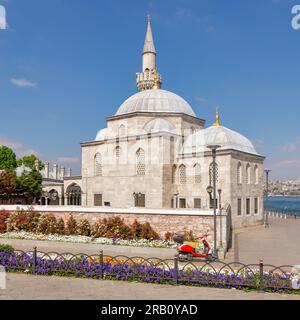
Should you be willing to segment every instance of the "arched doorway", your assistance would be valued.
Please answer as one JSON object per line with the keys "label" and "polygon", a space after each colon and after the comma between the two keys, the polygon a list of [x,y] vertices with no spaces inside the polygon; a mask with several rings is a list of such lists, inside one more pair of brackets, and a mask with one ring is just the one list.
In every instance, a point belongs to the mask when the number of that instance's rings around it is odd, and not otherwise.
{"label": "arched doorway", "polygon": [[67,205],[80,206],[81,206],[81,187],[76,184],[72,184],[67,188],[66,195]]}
{"label": "arched doorway", "polygon": [[58,206],[59,204],[59,195],[57,191],[53,189],[53,191],[52,189],[49,193],[49,196],[48,205]]}

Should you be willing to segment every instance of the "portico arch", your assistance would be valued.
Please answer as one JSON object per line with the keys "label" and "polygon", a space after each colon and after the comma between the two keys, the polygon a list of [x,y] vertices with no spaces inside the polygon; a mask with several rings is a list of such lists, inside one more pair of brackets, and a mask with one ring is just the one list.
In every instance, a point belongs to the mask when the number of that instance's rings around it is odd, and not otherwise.
{"label": "portico arch", "polygon": [[67,205],[80,206],[81,206],[81,199],[82,191],[80,186],[75,183],[72,183],[66,190],[66,196],[65,196],[67,203]]}

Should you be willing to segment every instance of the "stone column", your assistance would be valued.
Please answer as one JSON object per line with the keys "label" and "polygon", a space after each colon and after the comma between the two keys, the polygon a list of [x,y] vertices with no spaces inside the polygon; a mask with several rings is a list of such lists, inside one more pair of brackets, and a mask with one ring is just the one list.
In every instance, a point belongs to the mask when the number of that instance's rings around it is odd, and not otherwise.
{"label": "stone column", "polygon": [[68,168],[67,173],[67,177],[71,177],[72,173],[72,169],[70,168]]}
{"label": "stone column", "polygon": [[35,168],[38,172],[39,170],[39,160],[35,160],[34,165]]}
{"label": "stone column", "polygon": [[45,162],[45,172],[44,176],[45,178],[49,178],[49,162]]}
{"label": "stone column", "polygon": [[62,180],[65,176],[65,168],[66,167],[62,166],[60,168],[60,179]]}
{"label": "stone column", "polygon": [[57,164],[53,164],[53,178],[56,179],[58,178],[58,175]]}

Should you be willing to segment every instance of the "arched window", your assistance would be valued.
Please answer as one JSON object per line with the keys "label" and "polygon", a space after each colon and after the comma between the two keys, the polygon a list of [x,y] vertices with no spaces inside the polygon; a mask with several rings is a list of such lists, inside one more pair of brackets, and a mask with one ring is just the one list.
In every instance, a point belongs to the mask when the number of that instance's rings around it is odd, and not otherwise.
{"label": "arched window", "polygon": [[198,163],[194,165],[194,173],[195,183],[201,183],[201,167]]}
{"label": "arched window", "polygon": [[259,182],[258,170],[258,166],[256,165],[255,164],[254,172],[255,180],[255,184],[258,184]]}
{"label": "arched window", "polygon": [[246,169],[246,184],[250,184],[251,182],[251,168],[249,164],[247,164]]}
{"label": "arched window", "polygon": [[136,174],[139,175],[145,175],[145,153],[143,149],[141,148],[139,148],[136,153]]}
{"label": "arched window", "polygon": [[126,131],[125,124],[124,126],[123,124],[119,126],[119,137],[124,137],[126,135]]}
{"label": "arched window", "polygon": [[186,184],[186,167],[185,165],[181,165],[179,168],[180,182],[180,184]]}
{"label": "arched window", "polygon": [[[209,181],[211,187],[213,185],[213,181],[214,167],[214,166],[212,162],[209,167]],[[218,168],[218,164],[216,162],[215,164],[215,168],[216,182],[218,182],[219,178]]]}
{"label": "arched window", "polygon": [[176,165],[173,165],[172,170],[172,184],[175,184],[176,182]]}
{"label": "arched window", "polygon": [[237,166],[237,182],[238,184],[242,184],[242,166],[240,162],[239,162]]}
{"label": "arched window", "polygon": [[94,170],[95,176],[102,176],[102,157],[100,153],[98,153],[95,155],[94,162]]}

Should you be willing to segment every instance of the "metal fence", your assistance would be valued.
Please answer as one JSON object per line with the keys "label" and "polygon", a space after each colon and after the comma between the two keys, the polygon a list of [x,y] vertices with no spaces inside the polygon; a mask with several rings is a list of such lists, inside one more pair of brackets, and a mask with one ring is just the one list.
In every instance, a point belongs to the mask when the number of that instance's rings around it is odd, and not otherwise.
{"label": "metal fence", "polygon": [[292,282],[296,275],[292,273],[293,266],[289,265],[281,266],[265,265],[262,260],[256,264],[244,264],[239,262],[225,263],[221,261],[208,262],[204,261],[186,262],[179,262],[177,255],[172,259],[146,258],[140,257],[114,256],[104,255],[103,250],[95,255],[49,252],[47,253],[39,251],[35,247],[34,250],[26,252],[17,250],[13,252],[0,252],[0,265],[4,266],[7,272],[22,272],[40,275],[47,275],[70,276],[88,278],[132,281],[176,285],[205,286],[222,288],[253,289],[263,291],[300,293],[297,289],[293,288]]}
{"label": "metal fence", "polygon": [[265,216],[266,214],[271,217],[276,217],[286,219],[291,218],[295,219],[299,219],[300,218],[299,213],[299,211],[295,209],[281,209],[273,207],[267,206],[269,207],[265,207],[264,213],[265,211]]}

